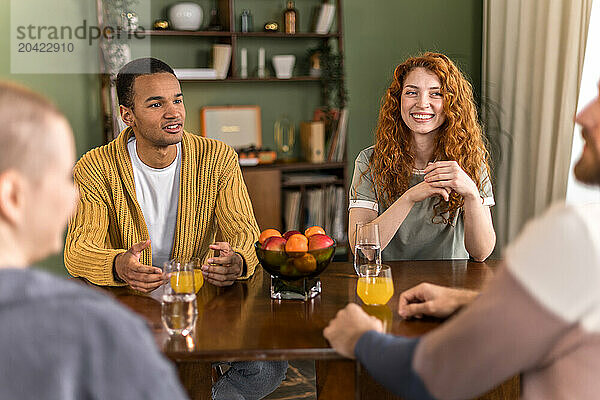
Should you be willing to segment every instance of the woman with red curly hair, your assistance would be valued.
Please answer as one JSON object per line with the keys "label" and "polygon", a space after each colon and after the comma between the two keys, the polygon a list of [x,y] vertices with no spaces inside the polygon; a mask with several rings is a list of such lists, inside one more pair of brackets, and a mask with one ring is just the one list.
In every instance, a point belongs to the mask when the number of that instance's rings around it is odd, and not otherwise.
{"label": "woman with red curly hair", "polygon": [[375,145],[363,150],[356,158],[354,176],[350,191],[349,234],[351,247],[354,248],[355,228],[357,223],[378,223],[383,258],[387,260],[416,259],[465,259],[470,257],[479,261],[485,260],[493,250],[496,238],[492,223],[490,208],[494,203],[489,173],[488,156],[474,103],[471,86],[453,62],[443,54],[429,52],[417,57],[410,58],[395,69],[393,80],[382,101],[376,133]]}

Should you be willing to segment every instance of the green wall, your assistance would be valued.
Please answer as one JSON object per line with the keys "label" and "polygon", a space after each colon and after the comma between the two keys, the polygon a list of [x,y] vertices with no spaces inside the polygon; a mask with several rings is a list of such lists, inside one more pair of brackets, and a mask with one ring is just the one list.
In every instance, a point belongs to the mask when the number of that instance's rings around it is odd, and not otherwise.
{"label": "green wall", "polygon": [[[98,90],[99,86],[99,80],[95,75],[81,74],[10,74],[10,0],[0,0],[0,79],[7,79],[21,83],[33,89],[42,93],[54,101],[65,114],[73,127],[78,155],[102,143],[102,133]],[[38,263],[41,267],[59,274],[66,274],[61,253]]]}
{"label": "green wall", "polygon": [[[349,97],[349,114],[348,163],[351,172],[354,159],[360,150],[372,144],[380,100],[389,84],[394,67],[409,55],[429,50],[444,52],[456,61],[471,80],[478,94],[480,88],[482,8],[480,0],[377,0],[366,2],[362,0],[345,0],[343,4],[344,26],[345,64]],[[297,123],[311,118],[313,109],[319,104],[319,89],[316,83],[277,82],[260,84],[252,83],[183,83],[187,113],[186,125],[188,130],[198,131],[200,107],[204,105],[257,104],[261,106],[262,118],[263,145],[273,146],[273,123],[285,113]],[[95,75],[75,74],[10,74],[10,0],[0,0],[0,78],[18,81],[48,96],[64,111],[74,129],[78,155],[102,143],[101,121],[98,90],[100,82]],[[154,38],[152,46],[152,53],[177,67],[203,66],[207,61],[211,39],[201,38],[179,39]],[[243,46],[248,47],[250,75],[255,64],[256,52],[259,46],[266,47],[267,59],[274,54],[296,54],[298,61],[297,72],[307,67],[300,61],[308,48],[313,47],[318,43],[311,39],[284,41],[273,39],[244,39]],[[247,0],[242,6],[253,10],[255,30],[267,19],[276,19],[284,6],[284,1]],[[311,8],[318,0],[297,1],[301,29],[306,29]],[[54,256],[40,263],[42,267],[57,273],[65,273],[61,256]],[[153,0],[150,19],[164,15],[165,6],[175,1],[167,0]],[[199,0],[208,15],[208,0]],[[144,20],[141,25],[148,25],[150,21]]]}

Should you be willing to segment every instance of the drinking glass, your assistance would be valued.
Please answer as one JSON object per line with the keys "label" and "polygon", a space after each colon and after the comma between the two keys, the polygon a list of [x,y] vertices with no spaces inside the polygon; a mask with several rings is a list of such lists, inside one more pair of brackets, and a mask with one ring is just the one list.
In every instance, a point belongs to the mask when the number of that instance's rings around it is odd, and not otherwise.
{"label": "drinking glass", "polygon": [[199,291],[202,287],[204,283],[204,281],[203,274],[201,269],[202,265],[202,261],[198,258],[195,258],[189,262],[192,264],[194,279],[194,285],[195,293],[198,293]]}
{"label": "drinking glass", "polygon": [[391,270],[388,265],[380,264],[365,264],[360,266],[359,271],[359,277],[357,285],[357,294],[366,305],[383,305],[387,303],[393,295],[394,291],[394,287],[392,277]]}
{"label": "drinking glass", "polygon": [[378,224],[370,223],[356,223],[355,238],[354,265],[355,272],[359,275],[359,266],[367,264],[381,264],[381,251]]}
{"label": "drinking glass", "polygon": [[363,304],[361,307],[366,313],[379,319],[382,323],[384,332],[386,333],[390,333],[393,322],[394,314],[388,305],[369,305]]}
{"label": "drinking glass", "polygon": [[190,333],[194,326],[197,318],[197,312],[196,293],[194,283],[194,272],[193,263],[186,263],[175,260],[172,260],[164,264],[165,282],[163,289],[163,295],[161,301],[161,319],[165,327],[170,335],[179,334],[185,336]]}

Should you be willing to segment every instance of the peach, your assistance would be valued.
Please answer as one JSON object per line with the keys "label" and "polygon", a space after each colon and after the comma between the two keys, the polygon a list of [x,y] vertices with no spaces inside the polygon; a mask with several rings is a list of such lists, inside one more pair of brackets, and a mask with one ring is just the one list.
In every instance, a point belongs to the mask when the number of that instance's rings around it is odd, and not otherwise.
{"label": "peach", "polygon": [[282,236],[280,232],[274,229],[265,229],[260,235],[258,240],[261,245],[269,238],[275,236],[281,237]]}
{"label": "peach", "polygon": [[326,233],[322,227],[318,226],[313,226],[308,228],[307,228],[304,233],[306,237],[310,238],[312,235],[317,234],[326,234]]}
{"label": "peach", "polygon": [[272,236],[268,238],[267,238],[261,247],[265,250],[272,251],[285,251],[285,247],[287,242],[283,237],[277,236]]}
{"label": "peach", "polygon": [[300,257],[304,253],[308,251],[308,239],[304,235],[300,234],[295,234],[290,236],[285,246],[285,250],[288,255],[292,257]]}
{"label": "peach", "polygon": [[274,236],[267,239],[263,245],[264,255],[264,262],[272,266],[280,266],[286,264],[287,256],[285,252],[285,248],[286,240],[281,237]]}
{"label": "peach", "polygon": [[296,230],[290,230],[292,231],[288,231],[283,234],[283,239],[284,237],[287,241],[292,235],[296,234],[300,234],[302,233]]}
{"label": "peach", "polygon": [[290,277],[295,277],[301,275],[300,271],[298,271],[294,265],[293,259],[291,258],[281,266],[280,271],[281,274]]}
{"label": "peach", "polygon": [[334,243],[333,239],[328,236],[324,234],[313,234],[309,239],[309,245],[308,250],[310,251],[323,249],[329,247],[334,244]]}
{"label": "peach", "polygon": [[305,253],[302,257],[295,258],[293,261],[294,265],[299,272],[309,273],[315,271],[317,267],[317,260],[313,255],[309,253]]}

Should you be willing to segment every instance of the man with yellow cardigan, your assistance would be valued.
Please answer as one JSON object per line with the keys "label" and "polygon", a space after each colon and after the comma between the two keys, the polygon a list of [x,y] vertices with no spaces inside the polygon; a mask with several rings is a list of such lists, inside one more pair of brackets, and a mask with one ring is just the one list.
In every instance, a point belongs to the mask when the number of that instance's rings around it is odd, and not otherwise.
{"label": "man with yellow cardigan", "polygon": [[[220,286],[230,285],[236,280],[251,277],[258,262],[253,247],[259,232],[234,149],[221,142],[184,132],[185,109],[180,85],[171,68],[162,61],[152,58],[133,60],[122,68],[117,77],[117,90],[122,121],[128,126],[113,142],[90,151],[81,158],[74,168],[74,178],[81,194],[77,211],[71,220],[65,245],[64,260],[68,271],[75,276],[81,276],[96,284],[112,286],[125,285],[143,292],[151,292],[163,284],[161,265],[169,259],[189,260],[198,257],[204,261],[202,268],[206,282]],[[213,387],[213,399],[258,399],[273,391],[284,378],[287,366],[285,362],[251,362],[231,363],[231,368]],[[217,229],[221,232],[224,242],[214,242]],[[210,248],[216,253],[209,258]]]}

